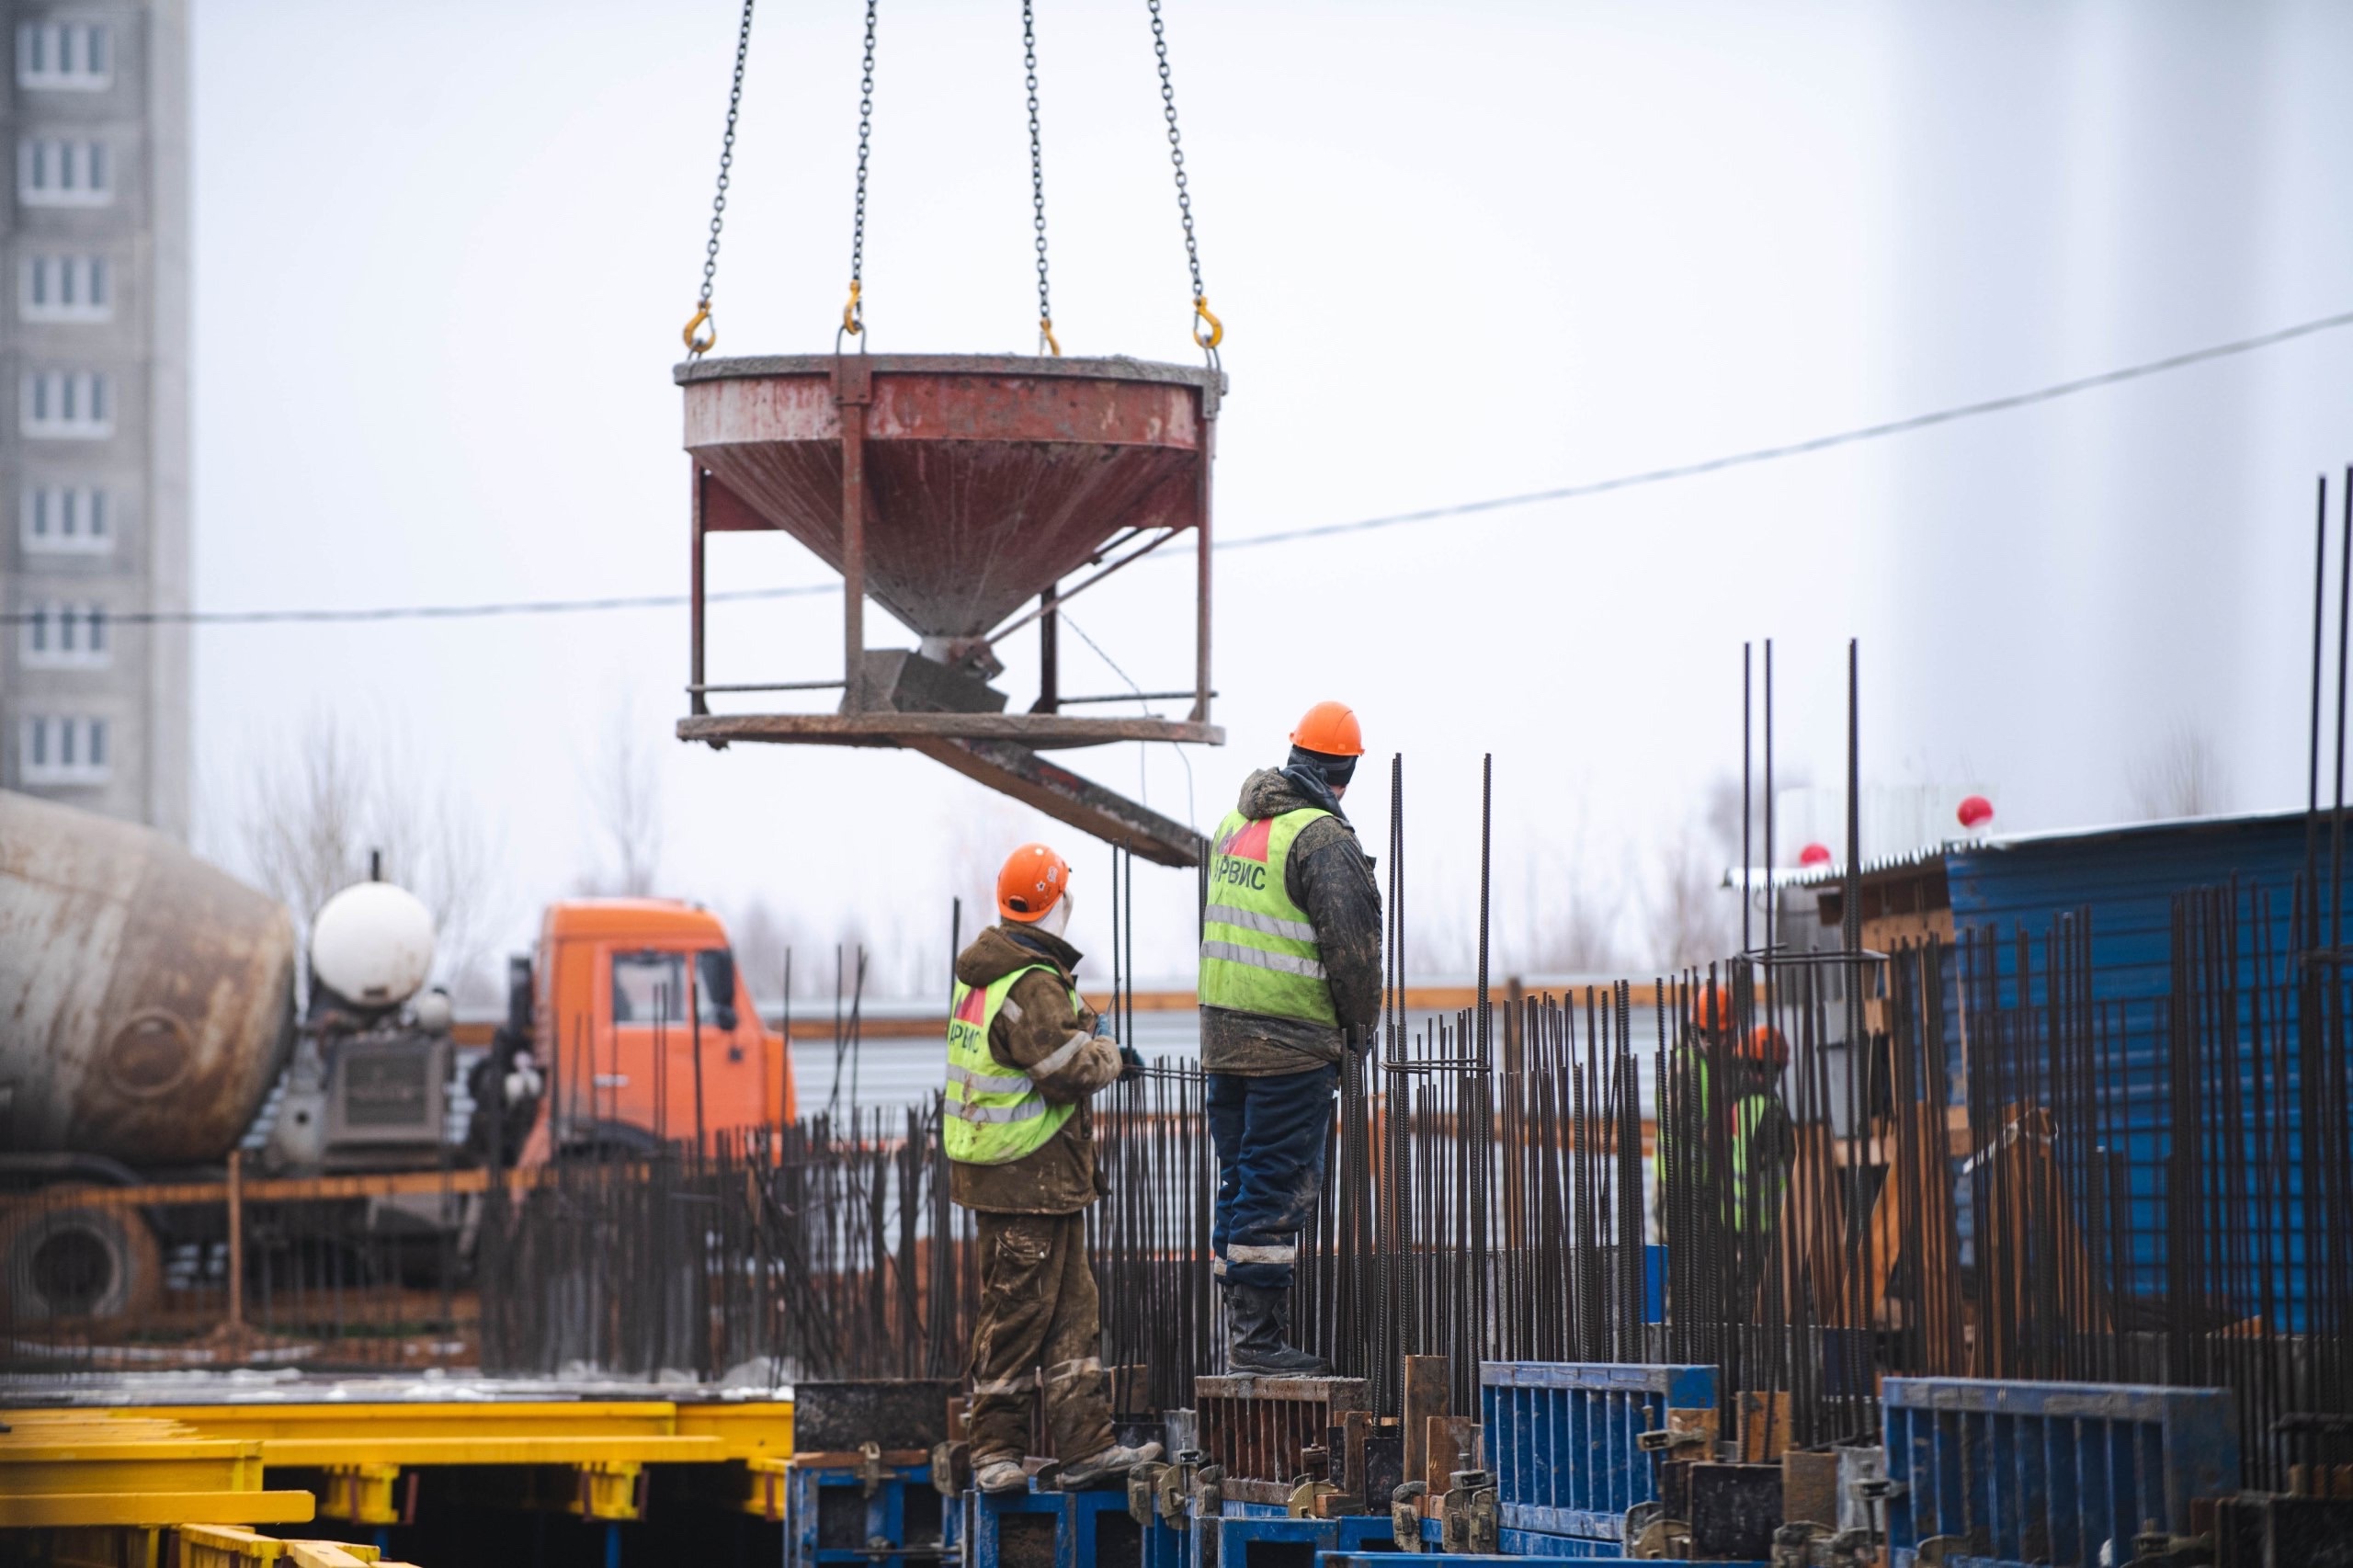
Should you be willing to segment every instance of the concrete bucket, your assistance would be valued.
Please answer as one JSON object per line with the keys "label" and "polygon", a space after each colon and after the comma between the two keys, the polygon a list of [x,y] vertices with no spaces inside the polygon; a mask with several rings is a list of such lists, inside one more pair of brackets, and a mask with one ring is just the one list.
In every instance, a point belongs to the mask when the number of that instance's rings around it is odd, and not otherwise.
{"label": "concrete bucket", "polygon": [[[919,750],[1061,818],[1165,864],[1193,864],[1198,835],[1035,756],[1038,750],[1132,740],[1222,744],[1222,732],[1209,722],[1210,476],[1222,372],[1133,360],[1003,356],[848,355],[699,360],[677,368],[694,478],[691,712],[677,727],[681,739],[904,746]],[[1056,606],[1189,529],[1196,539],[1194,689],[1149,695],[1191,703],[1184,720],[1067,713],[1057,684]],[[706,679],[704,652],[705,536],[759,528],[787,531],[845,577],[842,677],[727,684]],[[1041,639],[1041,690],[1028,712],[1007,712],[992,645],[1034,623]],[[710,696],[839,689],[836,712],[711,713]],[[869,595],[919,635],[917,650],[868,650],[862,622]]]}

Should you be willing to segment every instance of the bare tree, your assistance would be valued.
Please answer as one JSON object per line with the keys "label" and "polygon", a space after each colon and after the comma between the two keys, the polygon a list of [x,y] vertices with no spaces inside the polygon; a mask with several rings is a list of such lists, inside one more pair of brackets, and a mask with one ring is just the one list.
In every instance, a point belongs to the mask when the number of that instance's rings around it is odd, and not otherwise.
{"label": "bare tree", "polygon": [[610,710],[599,756],[583,774],[589,802],[610,860],[595,876],[584,880],[583,892],[635,896],[653,894],[659,881],[662,849],[662,796],[658,750],[653,733],[637,722],[635,703],[625,701]]}
{"label": "bare tree", "polygon": [[2221,755],[2204,732],[2183,723],[2147,751],[2133,770],[2129,785],[2132,810],[2138,818],[2150,821],[2212,814],[2225,808],[2226,785]]}
{"label": "bare tree", "polygon": [[[325,710],[314,710],[293,731],[288,748],[258,756],[249,782],[240,835],[244,858],[255,879],[287,904],[304,936],[321,907],[338,892],[369,875],[371,855],[381,855],[383,875],[416,894],[434,916],[437,937],[435,976],[462,1005],[495,1001],[501,994],[488,958],[504,910],[490,841],[480,821],[445,782],[429,776],[391,774],[365,737],[381,731],[353,732]],[[392,754],[414,756],[416,748],[393,744]]]}
{"label": "bare tree", "polygon": [[1730,955],[1738,941],[1738,903],[1723,890],[1720,847],[1703,829],[1688,829],[1660,858],[1659,875],[1647,902],[1647,925],[1652,960],[1658,966],[1678,968],[1718,961]]}

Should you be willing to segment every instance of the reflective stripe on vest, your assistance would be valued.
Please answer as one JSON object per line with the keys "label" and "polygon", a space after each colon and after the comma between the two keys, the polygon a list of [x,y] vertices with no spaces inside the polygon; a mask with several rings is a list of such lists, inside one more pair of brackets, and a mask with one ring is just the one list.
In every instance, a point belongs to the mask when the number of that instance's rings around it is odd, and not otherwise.
{"label": "reflective stripe on vest", "polygon": [[1308,806],[1272,818],[1251,819],[1236,812],[1227,814],[1215,836],[1200,954],[1199,997],[1202,1006],[1330,1025],[1337,1023],[1315,928],[1305,912],[1291,902],[1285,882],[1290,848],[1305,825],[1331,812]]}
{"label": "reflective stripe on vest", "polygon": [[[948,1030],[948,1063],[944,1102],[943,1143],[949,1159],[979,1165],[1004,1165],[1026,1156],[1047,1142],[1075,1111],[1073,1105],[1052,1105],[1040,1095],[1029,1074],[1008,1072],[988,1049],[990,1028],[1021,975],[1035,971],[1059,975],[1050,965],[1037,964],[1019,969],[978,990],[957,981]],[[1069,994],[1074,1012],[1083,1004],[1074,989]]]}

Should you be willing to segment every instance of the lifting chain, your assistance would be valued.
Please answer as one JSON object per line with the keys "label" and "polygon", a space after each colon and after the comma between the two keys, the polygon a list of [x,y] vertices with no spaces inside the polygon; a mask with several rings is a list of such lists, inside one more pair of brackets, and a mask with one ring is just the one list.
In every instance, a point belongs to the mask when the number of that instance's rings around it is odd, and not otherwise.
{"label": "lifting chain", "polygon": [[681,335],[691,357],[700,358],[716,344],[716,329],[712,320],[711,302],[747,56],[756,0],[745,0],[736,49],[713,207],[697,308]]}
{"label": "lifting chain", "polygon": [[1204,290],[1176,111],[1162,10],[1162,0],[1147,0],[1161,85],[1161,91],[1191,282],[1195,318],[1191,333],[1213,368],[1218,364],[1223,328],[1221,320],[1210,310]]}
{"label": "lifting chain", "polygon": [[1039,325],[1042,346],[1057,358],[1062,354],[1052,326],[1048,278],[1048,244],[1047,239],[1032,0],[1023,0],[1022,12],[1024,34],[1027,99],[1033,193],[1033,223],[1037,266],[1040,316]]}
{"label": "lifting chain", "polygon": [[862,352],[866,345],[861,301],[864,228],[866,214],[878,0],[867,0],[865,10],[864,51],[860,104],[850,288],[836,338],[837,354],[843,335],[858,335]]}

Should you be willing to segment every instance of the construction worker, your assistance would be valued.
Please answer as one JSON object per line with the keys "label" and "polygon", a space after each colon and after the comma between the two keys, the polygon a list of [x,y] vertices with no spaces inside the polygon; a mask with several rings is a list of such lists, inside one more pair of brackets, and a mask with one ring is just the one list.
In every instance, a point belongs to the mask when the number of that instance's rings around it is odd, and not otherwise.
{"label": "construction worker", "polygon": [[1081,956],[1063,937],[1073,907],[1068,863],[1051,848],[1033,842],[1016,850],[1000,871],[996,892],[1000,923],[985,929],[956,958],[942,1135],[951,1165],[950,1197],[975,1214],[983,1292],[970,1354],[973,1395],[968,1425],[976,1487],[990,1494],[1023,1490],[1031,1388],[1042,1388],[1047,1425],[1067,1488],[1117,1478],[1161,1452],[1157,1444],[1124,1448],[1114,1439],[1101,1347],[1098,1294],[1087,1256],[1084,1212],[1107,1188],[1095,1159],[1086,1099],[1120,1076],[1127,1061],[1100,1017],[1083,1004],[1074,979]]}
{"label": "construction worker", "polygon": [[1285,767],[1252,772],[1214,838],[1199,968],[1200,1031],[1208,1118],[1219,1168],[1212,1266],[1226,1293],[1231,1371],[1284,1375],[1328,1375],[1328,1362],[1291,1343],[1290,1298],[1299,1234],[1320,1193],[1334,1086],[1351,1038],[1360,1045],[1379,1016],[1381,986],[1380,895],[1371,868],[1340,804],[1364,747],[1357,717],[1344,704],[1326,700],[1312,707],[1294,730]]}
{"label": "construction worker", "polygon": [[1715,1105],[1711,1058],[1722,1059],[1727,1073],[1726,1169],[1722,1195],[1723,1220],[1736,1245],[1744,1296],[1753,1291],[1770,1256],[1795,1145],[1793,1126],[1779,1094],[1779,1080],[1790,1058],[1786,1036],[1768,1022],[1738,1032],[1726,998],[1712,980],[1693,988],[1675,1062],[1670,1066],[1672,1093],[1681,1097],[1671,1117],[1662,1119],[1654,1159],[1654,1222],[1665,1244],[1671,1145],[1684,1145],[1689,1152],[1681,1177],[1687,1193],[1704,1194],[1717,1190],[1708,1167]]}

